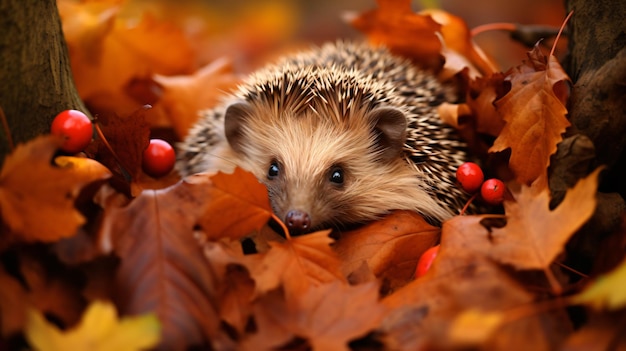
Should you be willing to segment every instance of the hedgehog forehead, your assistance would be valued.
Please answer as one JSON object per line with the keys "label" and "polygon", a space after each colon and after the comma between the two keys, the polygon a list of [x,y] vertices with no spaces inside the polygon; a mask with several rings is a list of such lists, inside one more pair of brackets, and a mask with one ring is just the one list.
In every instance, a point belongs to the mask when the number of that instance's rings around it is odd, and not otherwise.
{"label": "hedgehog forehead", "polygon": [[258,107],[267,109],[273,116],[280,116],[286,111],[297,114],[312,111],[322,117],[343,118],[348,117],[358,110],[368,110],[397,98],[394,93],[394,87],[389,83],[385,83],[362,74],[355,70],[337,66],[323,67],[313,65],[299,66],[287,62],[281,65],[271,66],[254,74],[240,88],[238,95]]}

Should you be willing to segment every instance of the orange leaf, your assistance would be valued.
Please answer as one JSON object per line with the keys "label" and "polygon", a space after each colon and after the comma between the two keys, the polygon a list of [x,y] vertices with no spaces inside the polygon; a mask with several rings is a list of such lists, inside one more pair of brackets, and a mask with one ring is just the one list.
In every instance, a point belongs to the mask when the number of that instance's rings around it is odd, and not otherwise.
{"label": "orange leaf", "polygon": [[[206,195],[210,200],[199,223],[209,239],[216,239],[222,237],[240,238],[260,228],[267,223],[272,214],[266,187],[258,181],[254,175],[237,167],[232,174],[219,173],[210,177],[211,184]],[[202,175],[187,177],[189,183],[206,182]]]}
{"label": "orange leaf", "polygon": [[423,66],[436,69],[441,67],[441,43],[436,33],[440,31],[441,25],[434,21],[430,16],[420,15],[411,10],[411,0],[377,0],[379,8],[362,13],[349,21],[356,28],[366,34],[370,42],[375,45],[383,45],[387,47],[393,52],[411,59]]}
{"label": "orange leaf", "polygon": [[486,134],[497,137],[501,132],[505,124],[504,120],[500,114],[496,109],[494,105],[494,101],[504,94],[504,75],[501,73],[495,73],[485,78],[479,77],[469,82],[469,87],[466,98],[466,104],[470,107],[473,112],[476,126],[475,127],[477,132]]}
{"label": "orange leaf", "polygon": [[0,211],[4,223],[11,229],[17,240],[29,242],[38,241],[51,242],[74,235],[79,227],[85,222],[85,218],[74,208],[74,202],[80,191],[87,184],[110,177],[110,172],[103,166],[93,160],[84,158],[66,158],[60,168],[51,165],[51,158],[61,144],[59,137],[49,136],[41,136],[25,144],[19,145],[11,155],[7,156],[0,175]]}
{"label": "orange leaf", "polygon": [[554,56],[547,57],[541,53],[540,48],[536,45],[533,50],[528,53],[529,61],[508,73],[507,80],[511,81],[512,86],[509,93],[496,102],[496,106],[506,122],[505,126],[489,151],[493,152],[502,151],[510,147],[511,153],[509,164],[516,176],[516,180],[523,184],[530,184],[536,179],[545,174],[550,162],[550,157],[556,150],[557,145],[562,139],[561,135],[570,124],[566,118],[567,110],[565,106],[567,98],[567,86],[571,81]]}
{"label": "orange leaf", "polygon": [[450,248],[470,248],[502,263],[511,265],[518,269],[529,270],[533,269],[546,270],[563,250],[568,240],[592,215],[595,209],[597,180],[600,169],[596,169],[592,174],[578,182],[575,187],[569,190],[560,205],[552,211],[549,208],[549,190],[545,188],[536,193],[533,188],[522,186],[520,192],[514,195],[516,201],[504,201],[507,223],[504,228],[492,228],[490,232],[479,223],[485,216],[456,217],[444,223],[442,230]]}
{"label": "orange leaf", "polygon": [[443,53],[446,59],[444,69],[449,69],[453,75],[468,66],[471,75],[469,76],[474,77],[482,75],[488,75],[499,71],[498,67],[474,42],[472,38],[470,29],[462,18],[442,10],[436,9],[428,9],[420,12],[420,14],[431,16],[437,23],[441,24],[441,32],[445,46]]}
{"label": "orange leaf", "polygon": [[439,229],[430,225],[418,214],[408,211],[396,211],[381,220],[354,231],[344,233],[334,246],[335,249],[342,261],[342,270],[346,276],[359,269],[365,260],[375,276],[390,282],[390,288],[394,289],[405,284],[413,279],[416,265],[422,253],[437,243],[440,231]]}
{"label": "orange leaf", "polygon": [[184,76],[171,76],[155,75],[153,78],[155,82],[162,86],[163,92],[156,106],[165,109],[176,133],[182,139],[198,118],[198,112],[203,109],[211,108],[219,102],[223,94],[235,86],[239,79],[232,72],[232,63],[228,60],[223,58],[214,61],[190,75]]}
{"label": "orange leaf", "polygon": [[[249,340],[249,344],[256,346],[250,349],[276,349],[290,335],[305,338],[313,350],[349,350],[348,342],[377,328],[387,311],[378,298],[379,285],[375,282],[351,286],[336,281],[311,288],[299,296],[297,305],[287,303],[277,294],[272,294],[261,299],[255,310],[255,317],[259,331]],[[262,344],[265,348],[258,346]]]}
{"label": "orange leaf", "polygon": [[257,285],[257,292],[267,292],[282,285],[288,298],[295,297],[305,292],[311,287],[336,280],[345,281],[340,269],[340,264],[336,255],[329,245],[334,241],[327,236],[331,230],[326,230],[293,238],[282,243],[269,242],[271,248],[267,253],[252,258],[247,265]]}

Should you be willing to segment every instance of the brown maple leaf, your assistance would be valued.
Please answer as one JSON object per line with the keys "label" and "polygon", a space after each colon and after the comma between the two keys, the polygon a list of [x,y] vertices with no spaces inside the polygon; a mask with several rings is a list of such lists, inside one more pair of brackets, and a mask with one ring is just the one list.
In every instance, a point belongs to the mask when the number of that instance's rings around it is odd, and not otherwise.
{"label": "brown maple leaf", "polygon": [[378,8],[363,13],[348,20],[354,27],[366,34],[370,42],[375,45],[383,45],[387,47],[393,52],[411,59],[423,66],[436,69],[441,67],[442,59],[440,52],[442,47],[441,42],[437,34],[442,27],[429,16],[416,14],[411,8],[411,0],[377,0]]}
{"label": "brown maple leaf", "polygon": [[111,173],[102,165],[91,159],[70,157],[64,158],[58,167],[51,164],[52,157],[62,142],[57,136],[40,136],[25,144],[19,145],[11,155],[7,156],[0,175],[0,211],[3,221],[12,231],[12,240],[31,242],[38,241],[51,242],[74,235],[79,227],[85,222],[85,218],[74,208],[74,202],[80,191],[87,184],[110,177]]}
{"label": "brown maple leaf", "polygon": [[297,296],[305,292],[311,287],[336,280],[345,281],[340,269],[340,262],[330,245],[333,241],[328,235],[331,230],[326,230],[292,238],[283,243],[269,242],[270,250],[262,255],[256,255],[248,261],[247,266],[255,280],[257,293],[263,293],[282,286],[286,292],[288,298]]}
{"label": "brown maple leaf", "polygon": [[507,73],[507,78],[512,84],[510,92],[496,102],[496,106],[506,123],[502,131],[489,151],[496,152],[511,148],[509,165],[515,174],[517,182],[524,184],[530,184],[536,179],[546,174],[550,161],[550,157],[556,150],[557,145],[562,139],[561,135],[570,124],[566,117],[567,111],[565,106],[568,95],[570,79],[553,55],[546,57],[536,44],[533,50],[528,53],[529,60]]}
{"label": "brown maple leaf", "polygon": [[405,284],[413,279],[416,265],[422,253],[432,246],[436,244],[439,238],[440,230],[430,225],[419,215],[410,211],[396,211],[381,220],[354,231],[344,233],[333,247],[342,261],[342,270],[346,276],[358,270],[365,261],[375,276],[389,282],[389,288],[394,289]]}

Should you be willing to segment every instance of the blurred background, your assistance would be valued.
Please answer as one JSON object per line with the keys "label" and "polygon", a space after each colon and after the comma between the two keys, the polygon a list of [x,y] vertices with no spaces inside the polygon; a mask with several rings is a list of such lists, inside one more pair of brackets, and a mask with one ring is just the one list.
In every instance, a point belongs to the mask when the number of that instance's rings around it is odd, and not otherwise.
{"label": "blurred background", "polygon": [[[359,33],[342,19],[349,12],[357,13],[377,7],[376,1],[372,0],[223,0],[216,1],[204,0],[131,0],[122,12],[132,17],[133,12],[148,9],[161,19],[168,19],[176,22],[197,38],[196,44],[204,51],[207,60],[228,54],[241,64],[265,60],[264,54],[277,53],[290,47],[345,38],[362,37]],[[438,1],[412,1],[412,8],[417,11],[429,7],[438,7],[464,18],[470,28],[489,23],[503,22],[560,26],[565,16],[563,0],[442,0]],[[505,69],[516,65],[524,58],[527,48],[510,40],[507,33],[492,31],[476,36],[476,42]]]}

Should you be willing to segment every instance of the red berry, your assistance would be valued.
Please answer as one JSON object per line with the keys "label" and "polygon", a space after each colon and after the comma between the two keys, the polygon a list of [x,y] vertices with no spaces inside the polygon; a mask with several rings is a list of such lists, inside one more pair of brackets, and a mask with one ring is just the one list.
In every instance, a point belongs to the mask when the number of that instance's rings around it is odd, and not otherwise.
{"label": "red berry", "polygon": [[59,113],[54,119],[51,126],[51,134],[64,137],[64,142],[61,147],[62,150],[68,153],[77,153],[85,149],[91,141],[93,133],[93,129],[91,121],[83,112],[75,110],[66,110]]}
{"label": "red berry", "polygon": [[148,147],[143,151],[142,168],[145,173],[155,178],[163,176],[169,173],[173,169],[176,158],[173,147],[165,141],[160,139],[151,139]]}
{"label": "red berry", "polygon": [[469,193],[474,193],[480,188],[482,183],[483,183],[484,177],[483,173],[481,169],[477,164],[470,162],[463,163],[457,170],[456,176],[463,190]]}
{"label": "red berry", "polygon": [[503,182],[498,179],[492,178],[484,182],[481,188],[481,196],[483,200],[487,203],[491,205],[500,205],[503,201],[505,190],[505,186]]}
{"label": "red berry", "polygon": [[418,278],[424,275],[429,269],[437,255],[440,247],[440,244],[430,248],[423,253],[420,258],[417,265],[415,273],[415,278]]}

